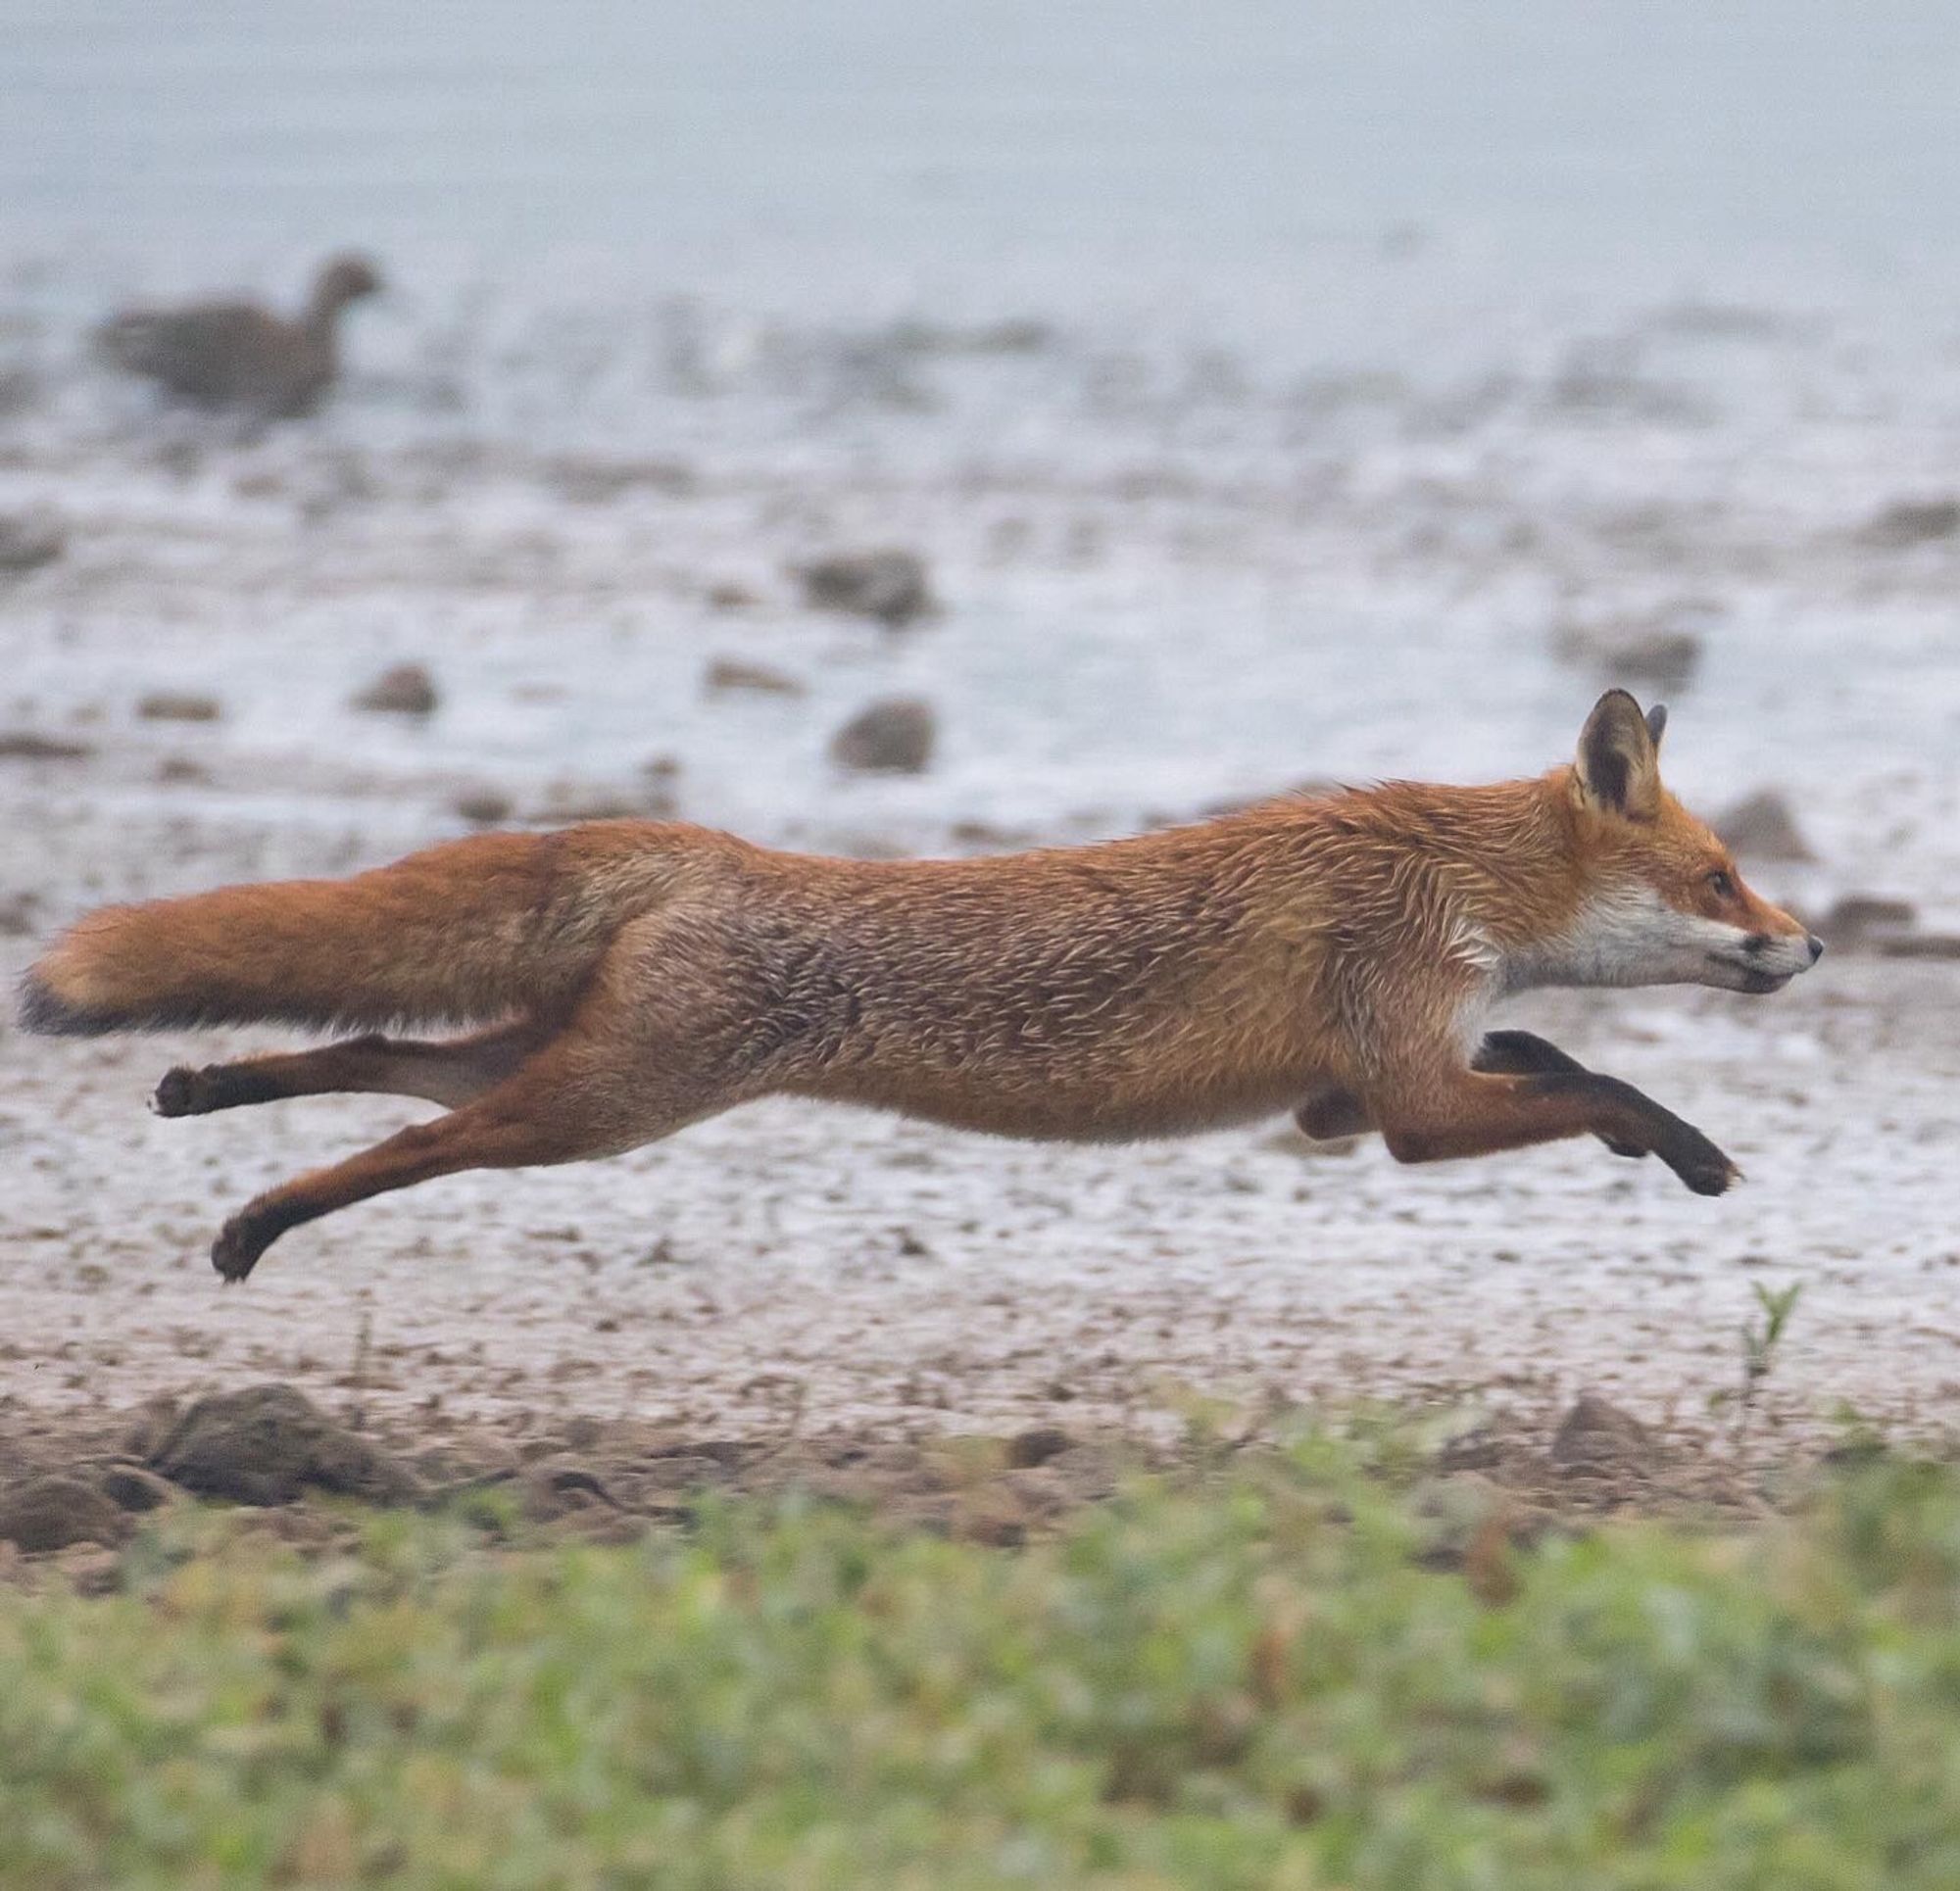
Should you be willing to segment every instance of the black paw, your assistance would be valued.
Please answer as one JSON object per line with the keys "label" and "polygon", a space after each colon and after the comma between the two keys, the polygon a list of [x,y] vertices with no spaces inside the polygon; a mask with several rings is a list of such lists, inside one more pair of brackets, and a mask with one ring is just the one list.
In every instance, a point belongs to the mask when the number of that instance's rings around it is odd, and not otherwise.
{"label": "black paw", "polygon": [[1701,1196],[1719,1196],[1741,1178],[1741,1172],[1721,1150],[1704,1139],[1697,1139],[1700,1146],[1668,1156],[1669,1165],[1688,1188]]}
{"label": "black paw", "polygon": [[149,1106],[154,1113],[164,1117],[179,1117],[201,1113],[209,1106],[204,1097],[204,1073],[180,1065],[167,1072],[151,1096]]}
{"label": "black paw", "polygon": [[178,1065],[165,1074],[149,1101],[152,1112],[169,1118],[210,1113],[230,1108],[242,1102],[264,1100],[257,1087],[245,1080],[233,1066],[212,1065],[197,1069]]}
{"label": "black paw", "polygon": [[1651,1152],[1645,1147],[1608,1138],[1600,1138],[1604,1145],[1615,1156],[1631,1159],[1642,1159]]}
{"label": "black paw", "polygon": [[212,1262],[215,1270],[228,1284],[246,1279],[270,1242],[274,1231],[268,1231],[246,1214],[240,1214],[224,1223],[212,1248]]}

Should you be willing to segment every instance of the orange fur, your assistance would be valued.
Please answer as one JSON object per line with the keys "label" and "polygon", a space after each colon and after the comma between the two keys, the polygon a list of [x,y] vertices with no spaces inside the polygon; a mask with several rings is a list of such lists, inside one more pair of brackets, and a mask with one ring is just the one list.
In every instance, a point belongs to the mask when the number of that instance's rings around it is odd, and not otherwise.
{"label": "orange fur", "polygon": [[1471,788],[1396,784],[1321,799],[1276,800],[1219,820],[1100,846],[985,859],[871,862],[782,854],[685,824],[617,822],[455,842],[347,881],[247,887],[90,914],[54,945],[26,977],[22,1015],[30,1028],[74,1032],[262,1020],[333,1028],[439,1021],[492,1026],[460,1042],[416,1044],[378,1037],[167,1076],[156,1106],[176,1115],[332,1090],[389,1091],[447,1103],[451,1113],[260,1198],[226,1226],[214,1258],[239,1278],[282,1230],[355,1199],[466,1167],[518,1166],[618,1152],[743,1101],[782,1093],[864,1104],[1011,1137],[1119,1139],[1167,1134],[1291,1109],[1312,1133],[1380,1128],[1396,1156],[1418,1161],[1591,1133],[1629,1153],[1657,1152],[1693,1188],[1715,1193],[1735,1173],[1715,1146],[1643,1096],[1517,1033],[1480,1037],[1488,1002],[1531,983],[1653,983],[1652,970],[1760,991],[1789,976],[1803,928],[1742,888],[1718,842],[1659,787],[1649,727],[1630,699],[1614,692],[1594,710],[1577,763],[1533,780]]}

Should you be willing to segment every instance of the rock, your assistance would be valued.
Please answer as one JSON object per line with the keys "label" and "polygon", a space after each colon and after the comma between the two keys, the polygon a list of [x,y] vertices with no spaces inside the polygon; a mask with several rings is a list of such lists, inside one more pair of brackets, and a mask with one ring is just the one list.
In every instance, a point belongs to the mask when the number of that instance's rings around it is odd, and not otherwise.
{"label": "rock", "polygon": [[411,662],[391,666],[351,699],[351,706],[365,711],[423,716],[433,713],[438,704],[438,695],[432,677],[422,665]]}
{"label": "rock", "polygon": [[1816,857],[1798,828],[1788,804],[1778,792],[1764,790],[1745,798],[1715,818],[1713,825],[1720,838],[1740,855],[1752,860],[1806,862]]}
{"label": "rock", "polygon": [[1932,960],[1960,960],[1960,936],[1942,933],[1914,934],[1881,936],[1871,942],[1881,956],[1896,958],[1912,958]]}
{"label": "rock", "polygon": [[195,1400],[148,1454],[149,1467],[194,1494],[264,1507],[292,1502],[312,1489],[357,1496],[377,1502],[408,1502],[422,1494],[419,1480],[387,1453],[328,1417],[293,1386],[275,1382]]}
{"label": "rock", "polygon": [[1902,550],[1950,538],[1960,531],[1960,499],[1944,495],[1940,497],[1897,501],[1883,509],[1868,521],[1859,535],[1866,544],[1882,549]]}
{"label": "rock", "polygon": [[15,894],[0,894],[0,936],[27,936],[38,930],[39,897],[30,891]]}
{"label": "rock", "polygon": [[600,1477],[588,1467],[567,1457],[535,1463],[525,1469],[519,1480],[520,1500],[524,1516],[533,1523],[550,1523],[570,1514],[599,1507],[616,1511],[622,1508]]}
{"label": "rock", "polygon": [[31,731],[0,732],[0,759],[48,760],[84,758],[94,752],[90,745],[59,739]]}
{"label": "rock", "polygon": [[162,1507],[179,1494],[173,1485],[154,1473],[140,1466],[128,1464],[112,1464],[100,1475],[99,1483],[102,1492],[122,1511],[142,1513]]}
{"label": "rock", "polygon": [[109,1546],[119,1544],[128,1532],[126,1519],[112,1499],[90,1483],[70,1476],[55,1475],[36,1478],[0,1494],[0,1541],[12,1542],[24,1553],[41,1554],[83,1542]]}
{"label": "rock", "polygon": [[0,516],[0,572],[23,574],[53,561],[61,557],[66,548],[66,530],[53,515],[41,510]]}
{"label": "rock", "polygon": [[220,719],[222,713],[221,704],[216,698],[198,693],[155,692],[141,697],[136,705],[136,714],[143,719],[193,722],[208,722]]}
{"label": "rock", "polygon": [[156,780],[164,785],[209,785],[213,778],[209,769],[192,758],[181,756],[167,756],[157,765]]}
{"label": "rock", "polygon": [[530,818],[547,826],[628,819],[664,818],[671,810],[669,803],[652,790],[640,795],[598,785],[562,781],[549,785],[542,806]]}
{"label": "rock", "polygon": [[763,602],[760,595],[746,586],[734,581],[722,581],[710,585],[704,596],[710,607],[719,611],[734,611],[754,608]]}
{"label": "rock", "polygon": [[1555,627],[1551,641],[1553,655],[1561,661],[1592,671],[1602,682],[1669,691],[1687,688],[1699,666],[1705,629],[1716,613],[1713,606],[1697,599],[1682,599],[1650,610],[1592,620],[1570,620]]}
{"label": "rock", "polygon": [[495,826],[510,820],[514,805],[510,797],[494,790],[468,791],[457,797],[452,804],[453,810],[462,818],[479,826]]}
{"label": "rock", "polygon": [[1562,1470],[1613,1470],[1649,1461],[1654,1451],[1647,1429],[1629,1414],[1595,1394],[1589,1392],[1581,1394],[1561,1421],[1550,1446],[1550,1459]]}
{"label": "rock", "polygon": [[1036,1426],[1020,1431],[1007,1440],[1005,1450],[1006,1465],[1012,1470],[1027,1470],[1044,1465],[1072,1448],[1074,1440],[1064,1429],[1054,1426]]}
{"label": "rock", "polygon": [[1878,936],[1893,936],[1910,932],[1918,920],[1917,908],[1906,899],[1869,895],[1851,894],[1840,897],[1814,927],[1828,945],[1840,949],[1865,945]]}
{"label": "rock", "polygon": [[786,673],[767,666],[738,659],[717,657],[710,662],[704,676],[703,687],[707,694],[745,692],[799,698],[808,693],[803,683]]}
{"label": "rock", "polygon": [[839,729],[830,742],[829,754],[837,765],[852,772],[921,773],[929,763],[936,736],[936,718],[930,705],[918,699],[895,698],[874,702]]}
{"label": "rock", "polygon": [[859,553],[838,554],[794,569],[803,586],[805,601],[810,607],[869,616],[895,628],[910,622],[935,608],[925,564],[916,555],[901,550],[886,549]]}

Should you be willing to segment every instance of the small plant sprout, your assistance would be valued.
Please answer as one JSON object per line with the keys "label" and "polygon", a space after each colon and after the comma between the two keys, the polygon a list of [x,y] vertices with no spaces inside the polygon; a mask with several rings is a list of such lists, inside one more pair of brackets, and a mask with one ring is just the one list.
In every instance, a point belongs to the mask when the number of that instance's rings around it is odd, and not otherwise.
{"label": "small plant sprout", "polygon": [[1743,1322],[1740,1331],[1740,1380],[1736,1387],[1720,1389],[1709,1397],[1711,1409],[1732,1408],[1734,1416],[1734,1444],[1739,1455],[1745,1448],[1750,1426],[1761,1388],[1774,1370],[1783,1338],[1802,1292],[1801,1281],[1774,1290],[1757,1282],[1752,1286],[1761,1317]]}

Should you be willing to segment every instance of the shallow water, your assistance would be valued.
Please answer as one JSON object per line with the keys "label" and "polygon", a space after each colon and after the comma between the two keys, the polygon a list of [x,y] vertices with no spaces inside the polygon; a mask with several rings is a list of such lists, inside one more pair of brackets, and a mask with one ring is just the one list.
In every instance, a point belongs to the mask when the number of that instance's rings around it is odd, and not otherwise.
{"label": "shallow water", "polygon": [[1532,269],[1620,252],[1662,265],[1774,251],[1884,269],[1960,238],[1960,148],[1953,139],[1960,19],[1923,1],[1758,0],[1720,9],[1665,0],[1621,17],[1533,0],[1492,14],[1460,0],[1311,11],[1265,0],[1210,11],[1147,0],[1048,7],[1012,0],[978,8],[890,0],[550,7],[523,0],[403,8],[363,0],[325,12],[295,0],[79,0],[7,10],[0,188],[16,227],[103,242],[139,230],[176,246],[187,274],[204,249],[301,246],[358,233],[385,245],[595,246],[635,267],[690,276],[815,259],[846,279],[875,257],[893,282],[929,267],[980,274],[1004,257],[1159,284],[1228,257],[1282,281],[1317,241],[1435,232],[1485,236]]}
{"label": "shallow water", "polygon": [[[83,327],[119,297],[253,283],[291,296],[316,254],[357,240],[385,256],[398,294],[358,315],[349,394],[310,437],[370,461],[416,450],[572,448],[674,461],[699,497],[667,509],[631,492],[647,532],[709,527],[763,570],[828,537],[895,525],[952,570],[953,621],[888,674],[960,703],[943,772],[898,803],[1035,818],[1087,808],[1107,818],[1318,773],[1507,771],[1562,750],[1588,684],[1543,660],[1555,623],[1713,600],[1708,655],[1679,740],[1711,794],[1819,769],[1853,801],[1883,774],[1942,771],[1959,713],[1945,550],[1874,559],[1840,541],[1890,496],[1945,487],[1959,415],[1960,14],[1920,6],[1650,7],[1617,25],[1546,3],[1505,13],[1436,4],[1310,17],[1291,8],[832,6],[306,8],[168,3],[12,10],[0,120],[0,338],[44,397],[7,422],[22,496],[180,509],[131,452],[154,428],[142,396],[105,385],[78,354]],[[647,703],[691,695],[691,658],[625,597],[605,631],[554,624],[554,647],[604,687],[520,718],[474,698],[444,719],[444,755],[625,767],[649,742]],[[296,691],[336,689],[364,646],[446,642],[412,596],[392,610],[284,612],[270,676],[226,658],[248,742],[288,716]],[[764,820],[817,793],[814,737],[749,714],[737,737],[752,796],[727,790],[729,813]],[[453,476],[439,502],[399,494],[441,527],[576,533],[579,518],[518,481]],[[535,627],[481,631],[469,655],[487,685],[523,683]],[[141,626],[146,654],[172,673],[199,668],[164,626]],[[714,746],[677,704],[660,739]],[[211,477],[194,495],[206,521],[237,510]],[[20,673],[58,700],[72,663]],[[1947,875],[1947,848],[1930,838],[1912,871]],[[506,585],[549,590],[548,556]]]}

